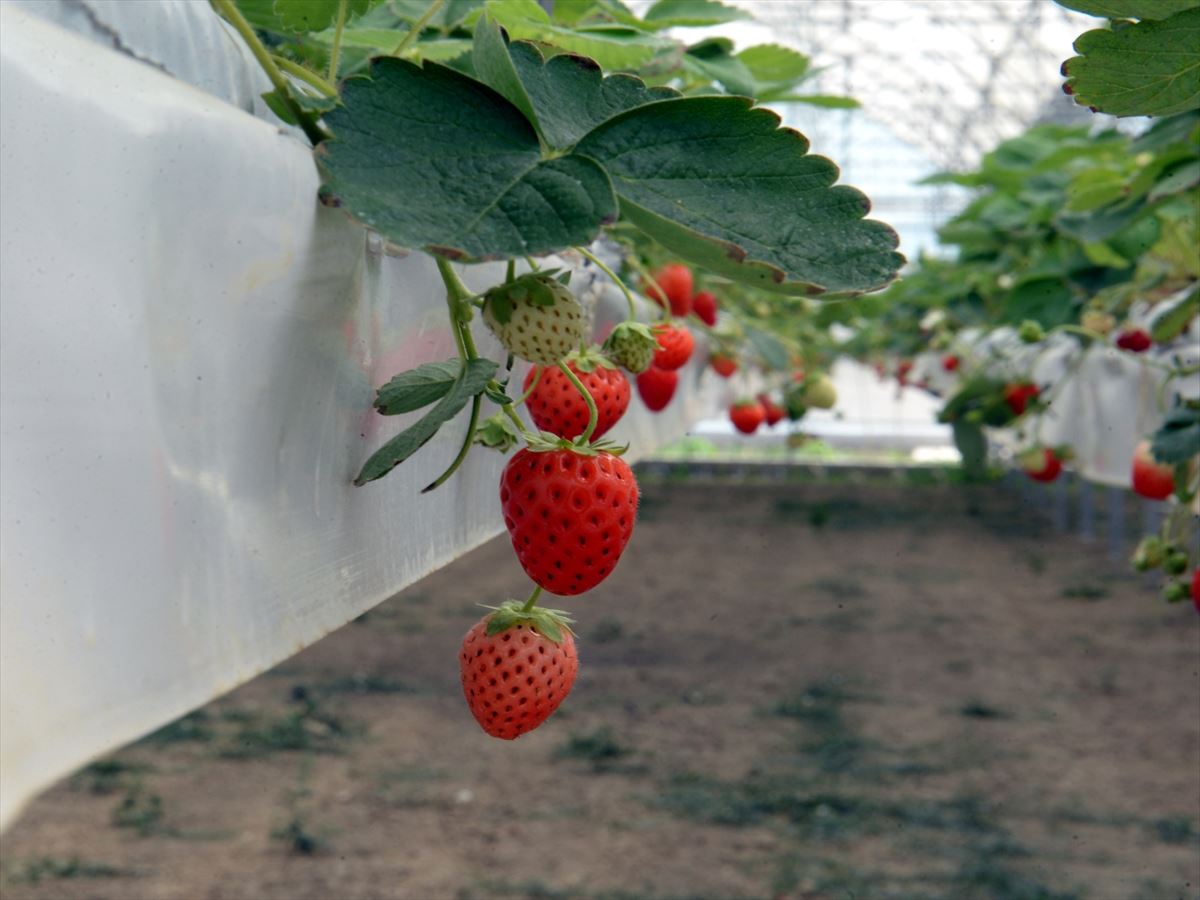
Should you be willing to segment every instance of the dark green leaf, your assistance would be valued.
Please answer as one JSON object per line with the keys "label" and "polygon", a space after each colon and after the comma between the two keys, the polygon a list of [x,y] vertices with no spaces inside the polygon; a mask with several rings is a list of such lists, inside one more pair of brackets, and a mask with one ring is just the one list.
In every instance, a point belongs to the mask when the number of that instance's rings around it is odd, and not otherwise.
{"label": "dark green leaf", "polygon": [[1094,16],[1115,19],[1164,19],[1185,10],[1200,6],[1200,0],[1056,0],[1059,4],[1068,8]]}
{"label": "dark green leaf", "polygon": [[655,28],[704,26],[720,24],[750,17],[745,11],[723,4],[714,0],[659,0],[643,15],[643,22]]}
{"label": "dark green leaf", "polygon": [[710,39],[688,48],[683,60],[685,67],[704,78],[719,82],[728,93],[752,97],[756,96],[759,85],[748,67],[737,57],[732,55],[730,42],[723,39]]}
{"label": "dark green leaf", "polygon": [[[313,32],[320,31],[330,26],[335,21],[340,0],[275,0],[274,12],[283,27],[292,32]],[[371,0],[349,0],[347,17],[364,13],[371,4]]]}
{"label": "dark green leaf", "polygon": [[260,95],[268,107],[281,121],[291,125],[297,125],[299,121],[293,110],[283,98],[279,90],[274,90]]}
{"label": "dark green leaf", "polygon": [[776,337],[770,333],[751,326],[746,326],[745,331],[746,337],[768,368],[780,371],[790,369],[790,355],[785,345]]}
{"label": "dark green leaf", "polygon": [[457,357],[446,361],[428,363],[394,376],[388,383],[379,388],[374,405],[382,415],[395,415],[413,411],[436,401],[447,393],[459,375],[461,364]]}
{"label": "dark green leaf", "polygon": [[1021,282],[1012,289],[1006,300],[1003,312],[1003,321],[1014,324],[1029,320],[1035,321],[1045,329],[1075,321],[1078,304],[1068,284],[1060,278],[1043,278]]}
{"label": "dark green leaf", "polygon": [[[499,27],[491,17],[485,15],[477,24],[475,31],[472,57],[476,77],[492,88],[521,111],[545,140],[545,135],[531,99],[509,53],[509,49]],[[540,59],[540,55],[531,45],[521,44],[529,47]]]}
{"label": "dark green leaf", "polygon": [[320,146],[321,161],[328,174],[324,195],[338,199],[351,213],[398,245],[419,248],[453,258],[487,259],[541,254],[592,241],[602,224],[615,219],[616,205],[609,179],[597,163],[574,154],[543,160],[536,134],[522,113],[490,88],[436,62],[420,66],[398,59],[379,59],[371,68],[372,79],[352,78],[344,86],[342,104],[325,118],[337,138]]}
{"label": "dark green leaf", "polygon": [[1183,405],[1176,408],[1169,413],[1160,429],[1153,436],[1151,446],[1151,454],[1159,463],[1174,464],[1186,462],[1200,453],[1200,406]]}
{"label": "dark green leaf", "polygon": [[1200,287],[1193,286],[1161,301],[1155,305],[1147,325],[1153,340],[1157,343],[1166,343],[1180,336],[1192,318],[1200,314]]}
{"label": "dark green leaf", "polygon": [[424,416],[413,425],[389,441],[368,459],[354,483],[359,486],[385,475],[427,443],[442,425],[457,415],[472,398],[482,392],[496,371],[497,363],[486,359],[471,359],[462,376],[454,382],[439,402]]}
{"label": "dark green leaf", "polygon": [[890,281],[902,263],[895,232],[883,223],[863,219],[871,204],[861,192],[846,186],[834,186],[839,171],[830,160],[807,153],[808,141],[794,130],[778,128],[779,118],[768,110],[752,109],[747,101],[730,97],[692,97],[662,101],[625,112],[594,130],[575,149],[600,164],[612,178],[624,217],[674,253],[717,274],[783,293],[872,290]]}
{"label": "dark green leaf", "polygon": [[1200,108],[1200,8],[1193,8],[1161,21],[1144,21],[1115,31],[1095,30],[1083,33],[1073,46],[1079,55],[1068,60],[1062,65],[1068,88],[1078,103],[1115,116],[1167,116]]}
{"label": "dark green leaf", "polygon": [[235,0],[235,5],[244,18],[255,28],[259,30],[281,33],[285,30],[279,17],[275,11],[275,0]]}
{"label": "dark green leaf", "polygon": [[1152,203],[1160,199],[1190,190],[1200,184],[1200,160],[1192,160],[1179,163],[1166,170],[1149,193],[1147,199]]}
{"label": "dark green leaf", "polygon": [[511,62],[534,111],[530,118],[538,125],[541,135],[548,145],[557,149],[569,149],[591,130],[626,110],[656,101],[678,97],[679,93],[669,88],[650,88],[637,78],[625,75],[602,76],[600,68],[590,59],[565,53],[545,60],[535,46],[526,42],[514,42],[509,47]]}

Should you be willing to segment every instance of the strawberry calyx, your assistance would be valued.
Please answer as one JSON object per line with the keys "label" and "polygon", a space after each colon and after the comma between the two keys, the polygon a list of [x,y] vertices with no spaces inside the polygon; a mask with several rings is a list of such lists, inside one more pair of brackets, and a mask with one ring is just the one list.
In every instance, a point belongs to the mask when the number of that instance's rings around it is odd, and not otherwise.
{"label": "strawberry calyx", "polygon": [[484,301],[497,321],[506,325],[511,319],[513,301],[526,301],[536,306],[552,307],[563,294],[570,277],[570,272],[557,269],[544,269],[534,272],[529,272],[491,288],[484,295]]}
{"label": "strawberry calyx", "polygon": [[568,439],[547,431],[540,431],[526,438],[527,449],[535,453],[567,450],[582,456],[594,457],[603,452],[619,457],[628,451],[629,444],[621,445],[606,438],[592,441],[583,441],[582,438]]}
{"label": "strawberry calyx", "polygon": [[569,354],[563,361],[574,368],[583,373],[590,373],[600,368],[615,370],[619,367],[602,352],[600,347],[592,345]]}
{"label": "strawberry calyx", "polygon": [[574,634],[570,626],[573,620],[566,611],[536,606],[526,610],[522,602],[510,599],[497,606],[482,605],[493,612],[486,620],[486,635],[490,637],[522,624],[529,626],[557,645],[564,640],[564,632]]}

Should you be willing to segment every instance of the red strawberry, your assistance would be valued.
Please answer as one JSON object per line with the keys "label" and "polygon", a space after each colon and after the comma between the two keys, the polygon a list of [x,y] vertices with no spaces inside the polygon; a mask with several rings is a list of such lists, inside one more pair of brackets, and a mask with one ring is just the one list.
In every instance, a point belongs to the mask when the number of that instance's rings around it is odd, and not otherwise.
{"label": "red strawberry", "polygon": [[512,458],[502,471],[500,495],[502,512],[518,559],[532,581],[553,594],[576,595],[595,587],[613,570],[631,535],[637,510],[638,489],[631,469],[622,459],[602,450],[584,454],[569,448],[539,451],[523,449]]}
{"label": "red strawberry", "polygon": [[766,412],[762,404],[755,400],[741,400],[731,406],[729,412],[729,418],[737,430],[745,434],[753,434],[763,422],[766,416]]}
{"label": "red strawberry", "polygon": [[[576,388],[561,370],[556,367],[532,367],[524,380],[524,390],[529,393],[534,377],[539,379],[525,402],[537,428],[572,440],[585,431],[589,418],[589,409]],[[577,353],[568,358],[568,366],[579,378],[596,404],[598,413],[597,425],[592,435],[593,439],[599,438],[618,422],[627,409],[631,394],[629,382],[624,374],[600,355],[589,351],[582,354]]]}
{"label": "red strawberry", "polygon": [[729,378],[738,368],[736,360],[732,357],[723,353],[717,352],[710,355],[710,364],[714,371],[722,378]]}
{"label": "red strawberry", "polygon": [[683,264],[674,263],[665,266],[653,274],[654,280],[657,284],[647,282],[643,284],[643,291],[648,297],[660,306],[664,305],[664,292],[673,315],[683,317],[690,312],[692,304],[693,278],[691,270]]}
{"label": "red strawberry", "polygon": [[1136,353],[1145,352],[1152,344],[1152,337],[1144,329],[1136,328],[1122,331],[1116,338],[1115,343],[1117,347]]}
{"label": "red strawberry", "polygon": [[692,300],[692,312],[709,327],[715,327],[717,319],[718,307],[715,296],[708,292],[702,291],[695,294]]}
{"label": "red strawberry", "polygon": [[661,323],[651,328],[659,343],[660,350],[655,353],[654,366],[667,370],[675,370],[685,365],[692,353],[695,340],[688,329],[668,323]]}
{"label": "red strawberry", "polygon": [[1024,413],[1030,401],[1036,399],[1040,392],[1037,386],[1031,383],[1012,383],[1005,386],[1003,390],[1003,397],[1016,416]]}
{"label": "red strawberry", "polygon": [[670,403],[678,384],[678,371],[660,369],[653,365],[638,376],[636,381],[639,394],[646,406],[652,411],[661,411]]}
{"label": "red strawberry", "polygon": [[897,366],[896,374],[898,383],[903,387],[907,384],[908,375],[913,367],[913,361],[905,359],[901,361]]}
{"label": "red strawberry", "polygon": [[1062,471],[1062,461],[1051,448],[1041,448],[1030,451],[1020,456],[1020,461],[1026,473],[1031,479],[1041,482],[1054,482]]}
{"label": "red strawberry", "polygon": [[1143,440],[1136,446],[1132,461],[1131,485],[1134,492],[1144,497],[1155,500],[1163,500],[1170,496],[1175,490],[1173,470],[1170,465],[1157,463],[1151,455],[1149,441]]}
{"label": "red strawberry", "polygon": [[765,421],[768,427],[773,426],[784,418],[786,414],[784,408],[777,404],[766,394],[760,394],[757,399],[765,411]]}
{"label": "red strawberry", "polygon": [[460,653],[460,673],[463,690],[469,709],[484,731],[494,737],[511,740],[537,727],[555,711],[571,690],[578,671],[578,660],[573,637],[563,618],[554,611],[536,608],[524,613],[515,602],[509,601],[496,612],[486,616],[466,633]]}
{"label": "red strawberry", "polygon": [[942,361],[942,366],[945,371],[949,372],[953,372],[958,369],[960,362],[959,358],[955,355],[950,354],[944,357]]}
{"label": "red strawberry", "polygon": [[1200,613],[1200,568],[1194,569],[1191,585],[1191,596],[1195,607],[1198,613]]}

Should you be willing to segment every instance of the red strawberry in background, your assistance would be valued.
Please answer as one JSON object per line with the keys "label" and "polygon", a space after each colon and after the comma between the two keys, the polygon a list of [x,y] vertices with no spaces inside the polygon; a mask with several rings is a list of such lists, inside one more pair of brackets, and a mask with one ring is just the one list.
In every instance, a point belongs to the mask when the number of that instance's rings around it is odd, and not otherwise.
{"label": "red strawberry in background", "polygon": [[502,472],[500,489],[501,509],[517,558],[531,579],[545,590],[558,595],[578,595],[596,586],[611,573],[631,536],[637,511],[638,489],[632,471],[622,459],[603,450],[585,454],[572,449],[537,451],[526,448],[514,455]]}
{"label": "red strawberry in background", "polygon": [[1194,569],[1191,585],[1191,595],[1194,606],[1199,614],[1200,612],[1200,568]]}
{"label": "red strawberry in background", "polygon": [[1131,485],[1134,492],[1149,499],[1163,500],[1170,496],[1175,490],[1173,470],[1170,465],[1157,463],[1151,454],[1149,441],[1142,440],[1136,447],[1132,459]]}
{"label": "red strawberry in background", "polygon": [[578,672],[578,659],[574,639],[563,616],[555,611],[538,608],[525,612],[512,600],[495,612],[486,616],[467,632],[460,651],[460,675],[465,699],[472,714],[485,732],[494,737],[511,740],[537,727],[554,712],[570,692]]}
{"label": "red strawberry in background", "polygon": [[686,328],[669,323],[661,323],[654,326],[652,330],[658,341],[660,349],[655,354],[653,366],[667,370],[675,370],[685,365],[692,353],[694,346],[694,338]]}
{"label": "red strawberry in background", "polygon": [[1052,448],[1036,448],[1023,454],[1018,459],[1026,474],[1033,480],[1046,483],[1055,481],[1062,471],[1062,461]]}
{"label": "red strawberry in background", "polygon": [[784,408],[776,403],[766,394],[760,394],[757,399],[764,409],[765,417],[765,422],[768,427],[774,426],[786,416],[786,412]]}
{"label": "red strawberry in background", "polygon": [[638,376],[636,381],[639,394],[644,403],[651,411],[658,412],[665,408],[672,399],[678,384],[679,375],[677,371],[660,369],[653,365]]}
{"label": "red strawberry in background", "polygon": [[696,292],[692,299],[692,312],[709,327],[715,327],[717,319],[718,305],[714,295],[706,291]]}
{"label": "red strawberry in background", "polygon": [[943,369],[948,372],[954,372],[959,368],[960,362],[959,357],[951,354],[943,357],[942,362]]}
{"label": "red strawberry in background", "polygon": [[655,283],[643,283],[644,294],[660,306],[664,305],[664,293],[672,314],[681,317],[686,316],[692,309],[693,276],[691,270],[685,265],[674,263],[663,267],[653,274]]}
{"label": "red strawberry in background", "polygon": [[913,361],[905,359],[900,361],[897,366],[896,375],[898,383],[902,387],[907,386],[908,376],[913,367]]}
{"label": "red strawberry in background", "polygon": [[1040,392],[1037,386],[1031,383],[1010,383],[1003,388],[1003,397],[1015,415],[1022,415],[1026,410],[1029,402],[1037,398]]}
{"label": "red strawberry in background", "polygon": [[716,352],[710,356],[710,364],[714,371],[722,378],[729,378],[738,368],[737,363],[734,358],[724,353]]}
{"label": "red strawberry in background", "polygon": [[1136,328],[1123,330],[1116,338],[1115,343],[1117,347],[1135,353],[1145,352],[1153,343],[1150,334],[1143,329]]}
{"label": "red strawberry in background", "polygon": [[761,403],[756,400],[740,400],[731,406],[729,412],[729,418],[737,430],[745,434],[753,434],[766,418],[766,413]]}
{"label": "red strawberry in background", "polygon": [[[576,388],[561,370],[556,367],[532,367],[524,380],[524,390],[528,393],[536,375],[537,382],[525,403],[537,428],[572,440],[585,432],[590,416],[586,403]],[[630,401],[631,391],[627,377],[599,353],[590,350],[583,353],[575,353],[567,358],[568,367],[578,376],[597,406],[598,418],[592,439],[600,438],[624,415]]]}

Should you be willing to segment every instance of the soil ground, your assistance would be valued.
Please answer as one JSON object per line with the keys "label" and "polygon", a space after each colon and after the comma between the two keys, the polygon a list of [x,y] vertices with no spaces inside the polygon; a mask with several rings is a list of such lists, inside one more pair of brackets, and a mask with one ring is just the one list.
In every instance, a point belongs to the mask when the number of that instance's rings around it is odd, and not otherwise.
{"label": "soil ground", "polygon": [[251,683],[72,777],[37,800],[3,839],[4,898],[214,898],[449,898],[632,900],[636,898],[985,898],[999,900],[1170,900],[1200,897],[1200,621],[1189,607],[1163,605],[1154,585],[1105,560],[1102,548],[1050,533],[1002,487],[796,484],[768,486],[646,482],[636,535],[615,574],[590,595],[557,603],[576,613],[582,665],[572,696],[550,723],[513,743],[490,740],[471,721],[457,683],[457,645],[484,603],[526,594],[527,583],[503,537],[456,562]]}

